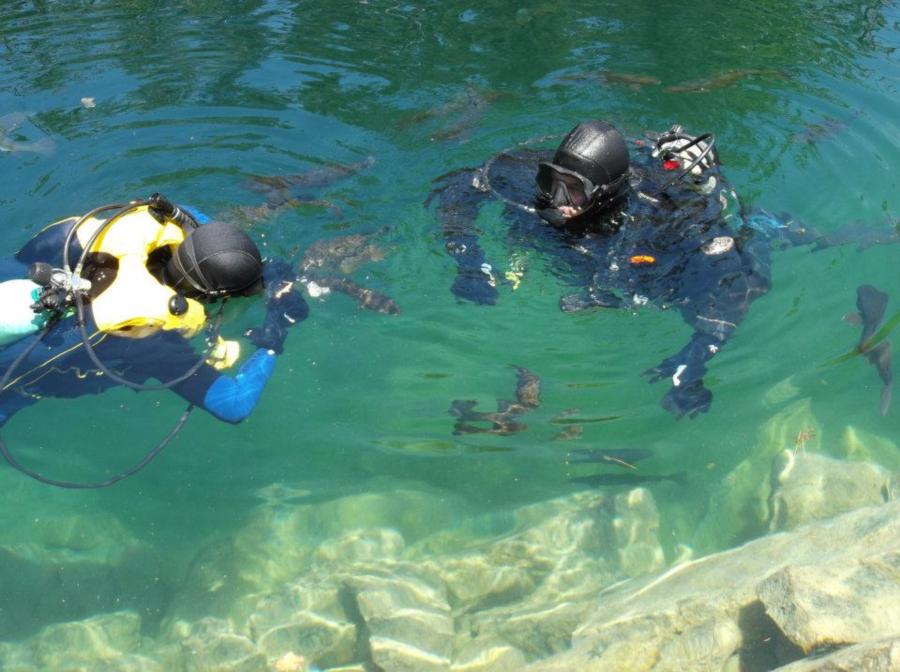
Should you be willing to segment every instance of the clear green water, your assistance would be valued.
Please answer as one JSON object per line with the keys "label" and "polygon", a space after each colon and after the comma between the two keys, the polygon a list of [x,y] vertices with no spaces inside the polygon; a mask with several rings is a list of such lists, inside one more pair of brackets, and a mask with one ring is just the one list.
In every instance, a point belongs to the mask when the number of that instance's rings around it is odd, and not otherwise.
{"label": "clear green water", "polygon": [[[2,153],[3,254],[11,254],[46,222],[111,201],[161,192],[215,215],[261,201],[245,184],[249,175],[290,173],[374,155],[375,166],[316,195],[338,204],[343,214],[306,205],[250,229],[273,253],[289,253],[325,236],[389,228],[381,240],[391,253],[354,277],[393,296],[404,312],[395,318],[361,311],[345,296],[312,303],[311,318],[293,333],[254,417],[234,428],[197,412],[172,446],[144,472],[110,490],[92,493],[53,491],[3,467],[0,545],[42,543],[48,522],[76,514],[86,521],[112,515],[165,558],[158,574],[176,592],[198,547],[239,527],[261,502],[253,493],[274,482],[310,490],[317,500],[410,486],[459,503],[451,513],[417,511],[427,527],[450,527],[482,512],[500,512],[573,491],[564,455],[572,447],[642,447],[656,451],[645,473],[688,472],[689,484],[651,485],[662,510],[667,544],[688,543],[723,475],[757,446],[759,428],[782,406],[763,402],[768,389],[793,375],[797,399],[810,398],[826,453],[848,424],[884,437],[898,437],[898,408],[879,416],[877,373],[859,357],[828,365],[855,345],[859,330],[842,323],[861,283],[873,284],[892,295],[888,316],[900,309],[897,247],[790,250],[773,255],[773,291],[756,302],[730,344],[711,363],[707,381],[715,396],[711,412],[692,421],[676,421],[658,405],[665,387],[648,385],[639,373],[682,347],[690,332],[676,314],[664,312],[561,314],[557,298],[570,291],[548,268],[549,260],[530,253],[522,286],[490,309],[458,304],[449,291],[453,273],[433,215],[422,204],[434,176],[480,162],[521,139],[565,131],[583,118],[606,117],[633,135],[681,123],[694,132],[715,131],[727,173],[748,203],[793,215],[829,231],[854,220],[889,231],[898,218],[900,11],[895,3],[743,3],[534,2],[214,2],[197,0],[185,3],[10,1],[0,7],[0,113],[33,112],[14,140],[55,139],[54,154]],[[92,479],[132,463],[174,424],[183,403],[171,396],[120,391],[66,402],[48,400],[17,415],[2,435],[22,460],[58,477]],[[529,430],[512,436],[452,436],[451,399],[477,399],[484,410],[512,394],[515,378],[509,364],[525,365],[543,377],[542,408],[524,418]],[[6,638],[25,636],[39,626],[28,603],[5,598]],[[481,212],[484,244],[496,260],[507,258],[499,205]],[[737,69],[780,72],[738,78],[710,91],[667,91],[668,87]],[[560,414],[573,408],[579,417],[617,419],[586,424],[579,441],[557,441]],[[225,326],[233,334],[261,319],[262,308],[252,305]],[[637,74],[660,82],[628,86],[596,73]],[[465,101],[472,88],[488,102],[477,112]]]}

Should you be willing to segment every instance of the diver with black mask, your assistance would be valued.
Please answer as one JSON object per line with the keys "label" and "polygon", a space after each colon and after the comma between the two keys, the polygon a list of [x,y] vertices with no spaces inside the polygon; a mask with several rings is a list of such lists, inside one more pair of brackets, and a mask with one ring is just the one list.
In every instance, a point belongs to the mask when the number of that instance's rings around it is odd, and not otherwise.
{"label": "diver with black mask", "polygon": [[[308,305],[295,288],[296,272],[285,259],[263,259],[255,243],[235,225],[210,221],[203,215],[174,205],[156,193],[151,198],[96,208],[82,216],[64,219],[43,229],[13,257],[0,262],[0,297],[7,316],[0,323],[0,426],[18,411],[44,397],[73,398],[123,384],[136,389],[171,389],[190,403],[227,422],[236,423],[248,417],[256,405],[280,355],[289,329],[307,317]],[[227,373],[240,359],[240,342],[224,340],[218,333],[224,301],[265,292],[267,309],[263,325],[244,334],[257,349],[231,374]],[[205,330],[207,338],[203,354],[192,345],[192,339]],[[220,305],[214,316],[208,316],[205,308]]]}
{"label": "diver with black mask", "polygon": [[526,142],[497,155],[479,168],[458,170],[437,178],[425,206],[435,203],[447,251],[458,265],[452,292],[460,299],[478,304],[494,304],[498,299],[498,285],[519,283],[520,269],[497,274],[480,246],[475,222],[482,204],[497,198],[505,204],[503,218],[510,223],[507,239],[510,249],[535,248],[555,258],[554,271],[565,283],[583,289],[560,300],[561,310],[571,312],[594,308],[637,308],[648,304],[678,310],[694,331],[690,341],[677,353],[644,372],[654,382],[666,378],[672,383],[661,404],[678,418],[708,411],[713,395],[702,383],[707,363],[729,339],[754,300],[770,288],[769,253],[772,247],[812,244],[821,249],[843,238],[821,235],[789,218],[778,219],[763,211],[746,209],[721,172],[713,134],[690,136],[677,124],[667,131],[628,141],[611,123],[598,120],[577,124],[554,151],[531,148],[545,139]]}

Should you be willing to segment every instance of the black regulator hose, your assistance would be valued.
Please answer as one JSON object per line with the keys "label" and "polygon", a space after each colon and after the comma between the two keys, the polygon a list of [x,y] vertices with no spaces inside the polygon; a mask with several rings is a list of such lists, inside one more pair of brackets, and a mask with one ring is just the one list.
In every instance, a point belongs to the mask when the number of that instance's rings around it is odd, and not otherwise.
{"label": "black regulator hose", "polygon": [[[138,207],[148,206],[182,226],[198,227],[197,222],[190,214],[178,208],[157,192],[148,199],[100,206],[81,216],[66,235],[63,251],[63,267],[73,275],[80,277],[87,256],[100,235],[120,217]],[[109,487],[143,469],[167,446],[183,427],[194,408],[194,404],[189,404],[168,434],[135,465],[105,480],[91,483],[82,483],[49,478],[19,463],[10,452],[6,444],[0,438],[0,452],[11,466],[22,473],[44,484],[67,489],[99,489]],[[76,290],[73,294],[77,313],[77,320],[83,345],[90,358],[100,371],[115,382],[135,390],[144,391],[169,389],[192,376],[204,363],[215,346],[221,324],[225,300],[221,304],[213,326],[208,332],[209,345],[204,353],[186,373],[171,380],[157,385],[140,384],[126,379],[112,372],[97,356],[86,330],[84,302],[81,292]],[[69,259],[69,248],[79,228],[88,220],[96,215],[111,210],[118,210],[94,231],[85,245],[73,270]],[[42,330],[33,341],[10,365],[0,381],[0,395],[4,392],[7,384],[14,372],[59,320],[64,309],[61,305],[59,310],[52,314]]]}
{"label": "black regulator hose", "polygon": [[[194,227],[198,226],[193,217],[176,207],[159,193],[155,193],[149,199],[133,201],[125,205],[118,204],[102,206],[96,208],[80,218],[68,233],[64,250],[64,267],[77,277],[81,277],[81,272],[92,247],[102,234],[107,229],[120,217],[136,208],[144,206],[157,209],[164,215],[173,219],[176,214]],[[77,322],[86,352],[98,369],[112,380],[117,383],[138,391],[152,391],[168,389],[186,380],[199,370],[215,347],[221,324],[224,299],[217,314],[215,322],[207,337],[209,341],[207,348],[201,357],[183,374],[167,382],[152,385],[136,383],[114,373],[99,359],[87,333],[83,298],[80,292],[76,291],[74,297],[77,313]],[[99,226],[84,245],[74,270],[69,264],[68,259],[68,248],[75,231],[86,221],[96,214],[112,209],[119,209]]]}
{"label": "black regulator hose", "polygon": [[[152,449],[145,454],[135,465],[105,480],[91,483],[76,482],[49,478],[21,464],[14,458],[5,442],[0,438],[0,451],[8,463],[15,469],[37,481],[47,485],[67,489],[99,489],[111,486],[143,469],[166,447],[182,428],[193,410],[193,404],[189,404],[170,432]],[[58,315],[49,321],[28,347],[11,363],[0,382],[0,393],[4,392],[7,384],[13,373],[41,341],[58,320]]]}

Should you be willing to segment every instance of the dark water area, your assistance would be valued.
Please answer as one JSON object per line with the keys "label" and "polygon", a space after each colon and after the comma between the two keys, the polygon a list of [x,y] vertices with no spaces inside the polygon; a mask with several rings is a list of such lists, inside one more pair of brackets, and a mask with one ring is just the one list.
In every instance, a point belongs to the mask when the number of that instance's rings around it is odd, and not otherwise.
{"label": "dark water area", "polygon": [[[0,8],[0,115],[27,114],[0,142],[3,255],[11,255],[46,224],[105,203],[160,193],[243,226],[264,251],[299,262],[311,243],[339,235],[374,233],[379,253],[349,274],[358,282],[395,299],[399,316],[362,310],[347,296],[310,297],[311,317],[292,332],[260,404],[248,421],[233,427],[197,411],[169,448],[144,471],[106,491],[70,492],[47,488],[3,466],[0,547],[60,550],[114,546],[123,538],[142,545],[117,588],[123,604],[145,609],[151,628],[179,598],[200,549],[238,529],[273,498],[310,503],[414,489],[436,504],[380,517],[411,539],[475,522],[482,533],[507,531],[515,509],[585,488],[567,479],[599,470],[565,460],[570,449],[649,449],[635,474],[684,474],[681,478],[647,483],[661,512],[663,545],[672,558],[682,546],[704,553],[746,540],[740,514],[697,536],[730,471],[757,448],[771,418],[802,401],[806,420],[784,427],[785,449],[810,440],[825,454],[843,454],[847,428],[893,442],[898,435],[898,408],[879,414],[880,381],[873,366],[853,353],[860,331],[841,320],[855,308],[857,286],[868,283],[889,294],[884,337],[892,338],[900,305],[897,246],[845,244],[812,253],[808,247],[772,252],[772,290],[755,302],[734,336],[708,366],[712,410],[692,420],[675,418],[659,405],[668,382],[650,385],[640,373],[682,348],[691,332],[674,311],[653,309],[562,314],[558,298],[573,291],[548,255],[507,247],[500,202],[487,205],[477,217],[483,245],[498,271],[521,271],[521,285],[502,284],[496,307],[459,303],[450,291],[455,273],[433,208],[424,206],[433,179],[536,137],[548,148],[581,119],[607,118],[632,138],[679,123],[693,133],[715,132],[724,171],[747,206],[783,213],[832,233],[851,223],[881,239],[898,233],[900,10],[895,2],[718,3],[576,2],[306,2],[282,0],[65,2],[11,0]],[[71,400],[46,399],[14,416],[1,435],[22,462],[58,478],[96,480],[128,467],[169,431],[185,404],[171,393],[117,390]],[[524,366],[542,378],[541,406],[521,418],[528,429],[511,435],[453,434],[452,400],[475,400],[482,411],[515,394],[516,369]],[[98,587],[96,606],[36,607],[28,589],[3,597],[0,640],[20,640],[50,623],[113,609]],[[291,206],[259,218],[265,195],[253,189],[253,176],[296,174],[360,162],[372,164],[330,185],[311,178]],[[262,302],[247,300],[227,309],[223,333],[234,338],[263,318]],[[349,529],[371,523],[363,509],[340,521]],[[900,469],[896,446],[880,453],[885,467]],[[42,591],[49,606],[69,589],[50,585]],[[146,588],[147,557],[163,592]]]}

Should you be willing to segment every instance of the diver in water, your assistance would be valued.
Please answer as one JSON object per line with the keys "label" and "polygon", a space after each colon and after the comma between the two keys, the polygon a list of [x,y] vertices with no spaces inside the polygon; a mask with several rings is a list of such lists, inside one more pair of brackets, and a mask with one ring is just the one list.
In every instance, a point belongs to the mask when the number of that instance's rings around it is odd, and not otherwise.
{"label": "diver in water", "polygon": [[[193,405],[200,407],[222,420],[235,423],[249,417],[274,369],[276,355],[281,353],[288,329],[308,316],[307,304],[294,287],[295,272],[285,260],[263,260],[255,243],[238,228],[221,222],[197,223],[206,217],[175,206],[156,193],[148,199],[98,208],[81,217],[72,217],[48,226],[27,243],[13,258],[0,263],[0,300],[6,313],[0,324],[0,373],[4,376],[0,396],[0,426],[18,411],[44,397],[68,398],[97,393],[121,383],[137,389],[171,389]],[[245,334],[258,349],[230,376],[226,371],[239,359],[239,343],[222,339],[217,333],[209,334],[207,351],[200,355],[189,340],[209,326],[205,306],[265,291],[267,308],[264,325]],[[152,378],[162,384],[146,384]]]}
{"label": "diver in water", "polygon": [[[584,289],[560,300],[562,311],[576,311],[593,308],[633,308],[649,304],[678,310],[694,332],[689,342],[678,352],[645,372],[653,382],[665,378],[672,383],[661,404],[677,417],[708,411],[713,394],[702,384],[707,363],[729,339],[755,299],[770,289],[769,250],[774,245],[831,244],[830,240],[787,218],[783,222],[762,211],[748,212],[721,173],[713,135],[690,136],[679,126],[629,142],[607,121],[587,121],[570,130],[555,152],[524,148],[501,153],[477,169],[465,169],[440,176],[425,205],[436,202],[447,250],[459,267],[451,291],[461,299],[479,304],[494,304],[498,298],[496,274],[480,246],[475,222],[481,205],[496,197],[505,203],[504,219],[510,222],[509,245],[514,248],[532,247],[556,257],[555,271],[567,283]],[[517,268],[506,275],[515,284]]]}

